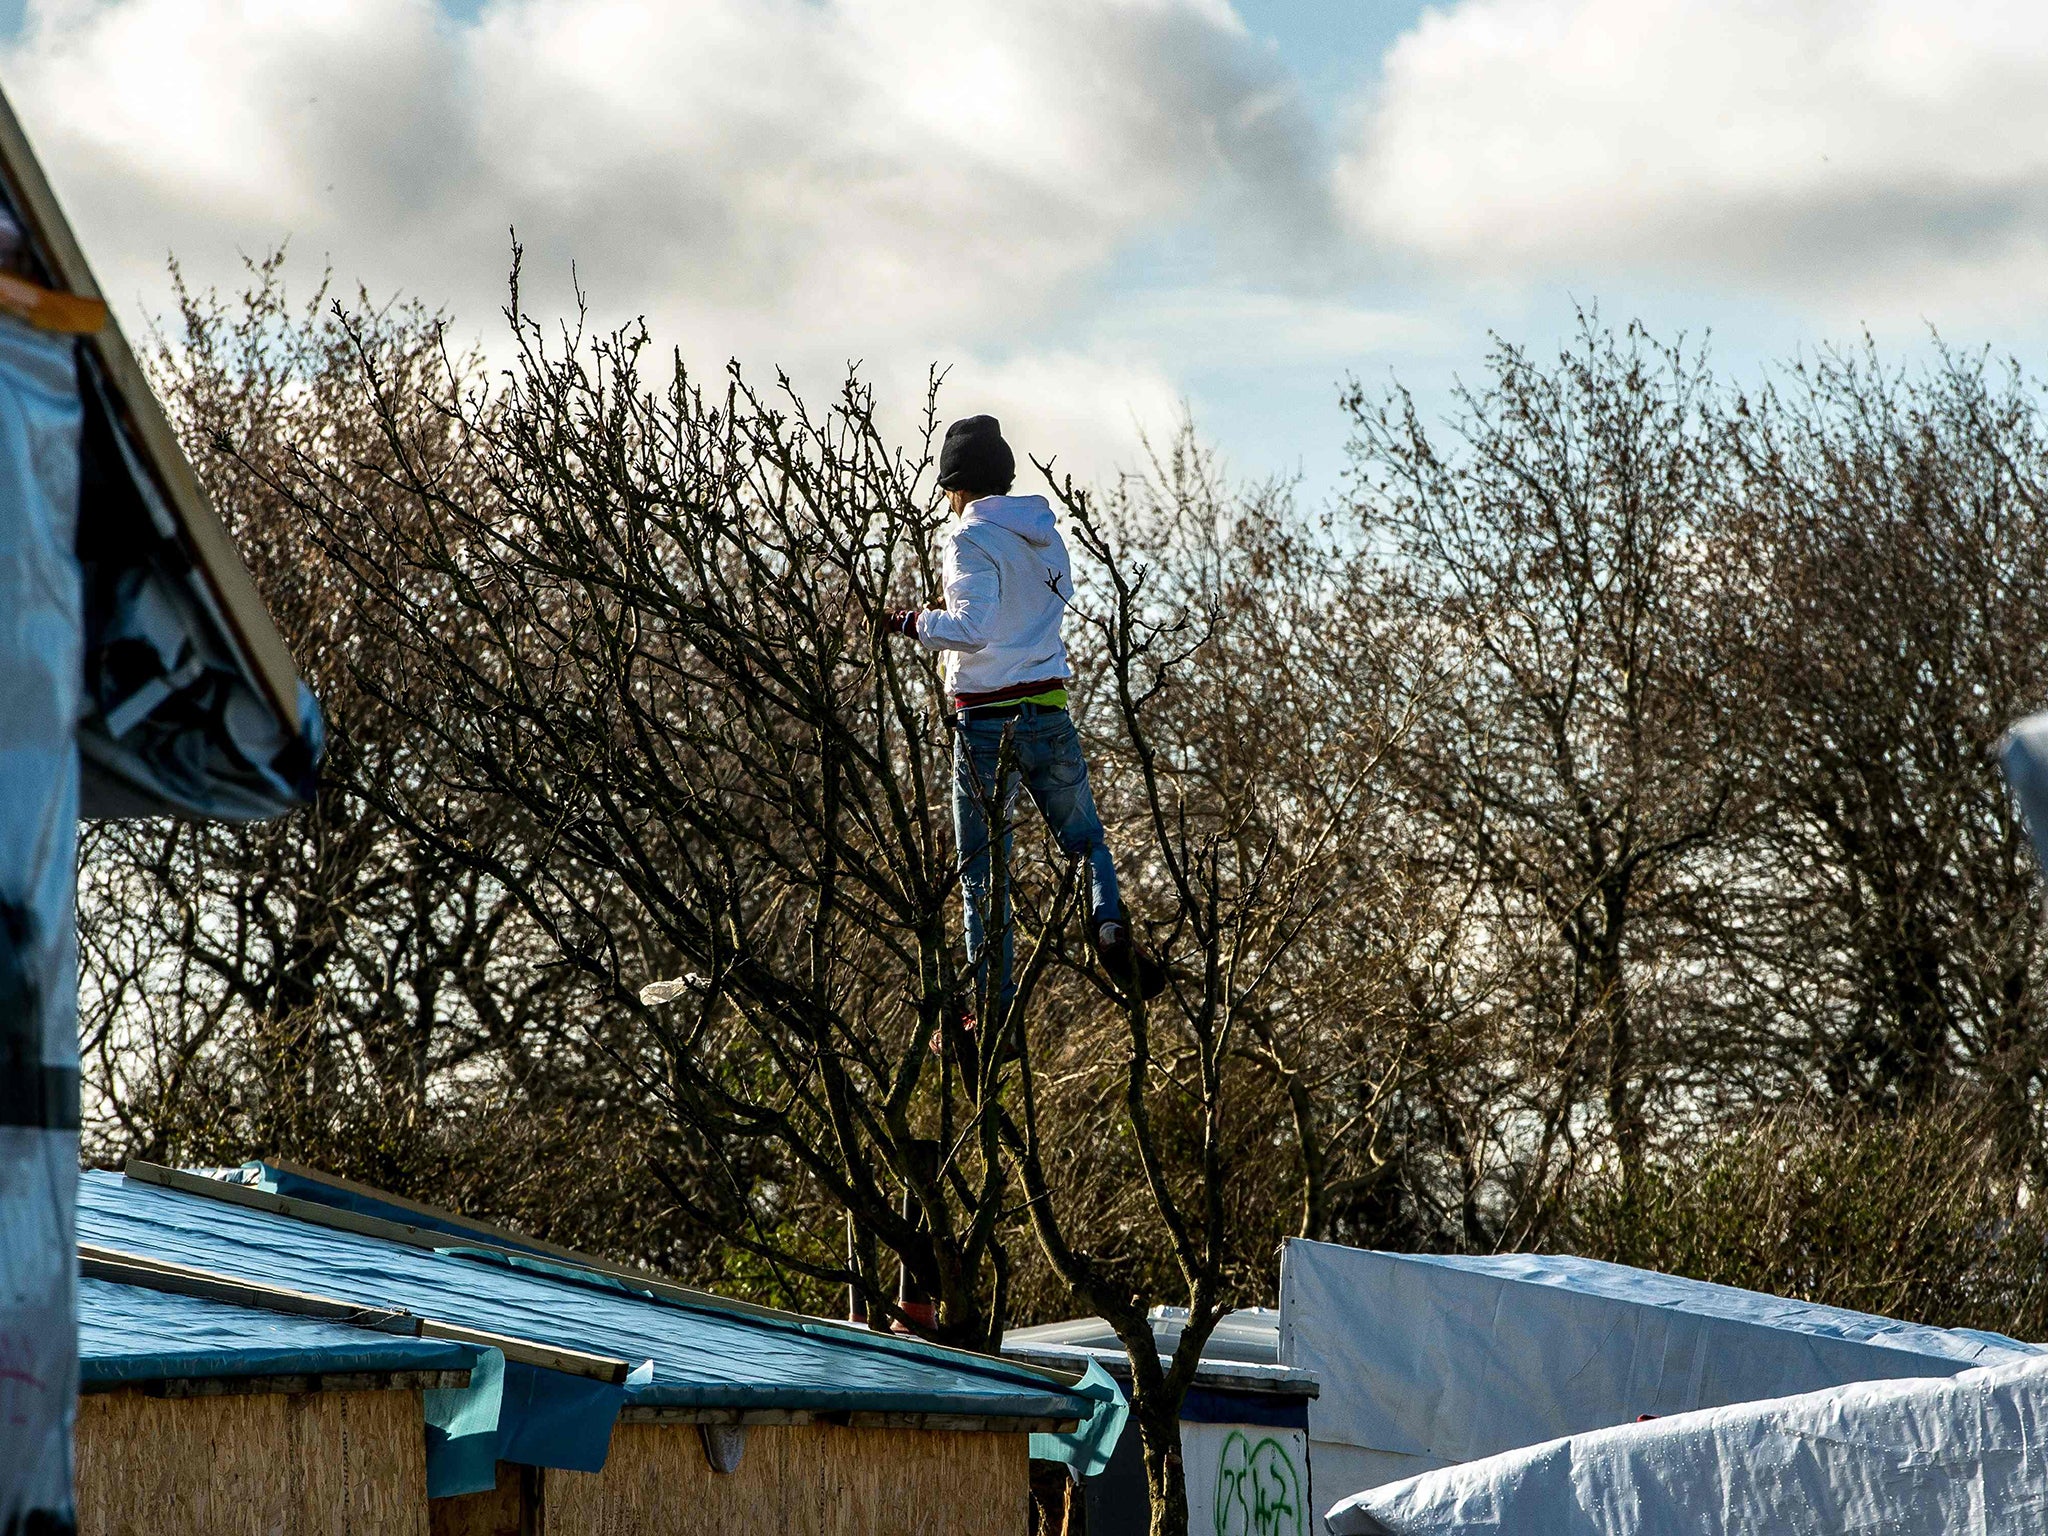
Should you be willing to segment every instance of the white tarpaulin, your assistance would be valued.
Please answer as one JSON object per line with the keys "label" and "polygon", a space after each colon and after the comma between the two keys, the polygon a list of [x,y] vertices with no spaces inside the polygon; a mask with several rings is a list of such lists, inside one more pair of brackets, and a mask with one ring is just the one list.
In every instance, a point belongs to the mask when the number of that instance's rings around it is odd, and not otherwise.
{"label": "white tarpaulin", "polygon": [[1547,1536],[1845,1536],[1850,1533],[1891,1536],[2039,1536],[2048,1520],[2048,1361],[1967,1371],[1953,1378],[1868,1383],[1574,1436],[1424,1475],[1347,1499],[1328,1512],[1327,1527],[1338,1536],[1478,1536],[1488,1533],[1542,1533]]}
{"label": "white tarpaulin", "polygon": [[2036,1347],[1996,1336],[1932,1328],[1589,1260],[1557,1255],[1448,1256],[1391,1254],[1291,1239],[1283,1249],[1280,1294],[1281,1361],[1316,1374],[1322,1393],[1308,1407],[1314,1508],[1374,1485],[1551,1439],[1656,1416],[1778,1397],[1859,1381],[1951,1375],[1975,1366],[2043,1357]]}

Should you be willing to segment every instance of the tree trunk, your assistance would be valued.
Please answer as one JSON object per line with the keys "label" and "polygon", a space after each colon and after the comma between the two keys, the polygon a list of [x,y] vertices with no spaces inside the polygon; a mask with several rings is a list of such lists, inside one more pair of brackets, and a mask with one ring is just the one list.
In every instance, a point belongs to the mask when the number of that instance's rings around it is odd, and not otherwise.
{"label": "tree trunk", "polygon": [[1141,1386],[1133,1389],[1132,1416],[1140,1436],[1150,1512],[1149,1536],[1189,1536],[1188,1509],[1177,1413],[1160,1410]]}

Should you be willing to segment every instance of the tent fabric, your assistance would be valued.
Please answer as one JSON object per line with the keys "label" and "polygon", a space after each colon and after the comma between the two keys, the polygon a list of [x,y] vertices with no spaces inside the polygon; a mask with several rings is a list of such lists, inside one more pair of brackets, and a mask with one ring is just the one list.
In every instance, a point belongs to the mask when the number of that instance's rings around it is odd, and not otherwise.
{"label": "tent fabric", "polygon": [[82,811],[91,818],[161,814],[244,822],[274,816],[311,800],[324,737],[323,718],[311,692],[300,685],[296,719],[281,720],[239,649],[206,581],[183,550],[176,518],[128,439],[94,363],[82,352],[77,363],[84,386],[83,477],[78,555],[85,586],[85,693],[77,737],[84,764]]}
{"label": "tent fabric", "polygon": [[1793,1536],[1863,1532],[1921,1536],[1967,1531],[1976,1536],[2020,1536],[2048,1529],[2048,1360],[1967,1370],[1951,1378],[1872,1382],[1571,1436],[1420,1476],[1345,1499],[1327,1512],[1327,1529],[1339,1536],[1480,1536],[1538,1531],[1550,1536],[1746,1536],[1765,1531]]}
{"label": "tent fabric", "polygon": [[73,1313],[76,1272],[72,1196],[77,1177],[79,1115],[74,904],[79,778],[75,730],[80,708],[82,598],[75,554],[81,409],[70,342],[0,318],[0,1425],[6,1426],[7,1463],[0,1470],[0,1530],[68,1529],[72,1515],[70,1431],[78,1383]]}
{"label": "tent fabric", "polygon": [[1456,1462],[1634,1419],[1798,1393],[1860,1380],[1952,1374],[1979,1365],[2040,1356],[2034,1345],[1928,1327],[1569,1256],[1511,1255],[1484,1257],[1389,1254],[1292,1239],[1282,1253],[1282,1358],[1314,1370],[1323,1386],[1309,1413],[1314,1438]]}
{"label": "tent fabric", "polygon": [[506,1361],[502,1351],[493,1348],[482,1350],[466,1389],[430,1389],[421,1395],[427,1451],[427,1486],[430,1499],[487,1491],[496,1486],[496,1468],[500,1455]]}
{"label": "tent fabric", "polygon": [[338,1322],[274,1312],[216,1300],[161,1292],[113,1281],[85,1278],[78,1283],[81,1384],[92,1386],[184,1379],[279,1375],[473,1370],[483,1351],[469,1344],[386,1334]]}
{"label": "tent fabric", "polygon": [[90,1239],[122,1250],[173,1259],[243,1278],[319,1289],[324,1293],[566,1348],[628,1360],[640,1368],[621,1391],[625,1402],[645,1406],[943,1413],[996,1418],[1084,1418],[1095,1401],[1031,1372],[982,1357],[807,1320],[729,1311],[653,1297],[614,1280],[545,1261],[463,1252],[460,1239],[438,1253],[91,1171],[80,1184],[80,1226]]}
{"label": "tent fabric", "polygon": [[1128,1405],[1120,1386],[1099,1363],[1091,1360],[1073,1391],[1094,1401],[1095,1410],[1082,1416],[1075,1430],[1066,1433],[1034,1432],[1029,1439],[1030,1458],[1066,1463],[1074,1480],[1082,1480],[1097,1475],[1108,1467],[1128,1418]]}

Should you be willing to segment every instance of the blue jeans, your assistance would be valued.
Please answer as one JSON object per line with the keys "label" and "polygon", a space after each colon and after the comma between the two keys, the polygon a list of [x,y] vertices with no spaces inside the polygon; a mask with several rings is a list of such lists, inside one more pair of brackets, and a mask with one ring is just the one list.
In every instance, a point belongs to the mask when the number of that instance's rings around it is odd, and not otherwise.
{"label": "blue jeans", "polygon": [[[1012,813],[1019,784],[1027,789],[1067,858],[1088,860],[1092,920],[1097,923],[1123,916],[1117,879],[1105,832],[1090,790],[1087,767],[1073,721],[1066,711],[1027,706],[1017,717],[959,721],[954,740],[953,810],[965,913],[964,924],[968,958],[978,984],[986,983],[984,952],[991,925],[998,935],[998,996],[1007,1003],[1013,995],[1012,942],[1007,886],[999,899],[991,896],[990,841],[983,803],[990,798],[999,809],[1005,868],[1010,868]],[[1014,765],[999,795],[993,792],[1004,731],[1014,726]]]}

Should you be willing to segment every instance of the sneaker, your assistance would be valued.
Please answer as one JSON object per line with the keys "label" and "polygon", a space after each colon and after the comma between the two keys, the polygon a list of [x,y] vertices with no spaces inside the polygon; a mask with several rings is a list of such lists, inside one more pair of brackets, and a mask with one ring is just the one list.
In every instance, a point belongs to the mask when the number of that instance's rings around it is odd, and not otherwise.
{"label": "sneaker", "polygon": [[1134,992],[1138,999],[1149,1001],[1164,990],[1167,978],[1166,966],[1131,932],[1128,924],[1120,919],[1109,919],[1096,924],[1094,944],[1098,960],[1128,1001]]}

